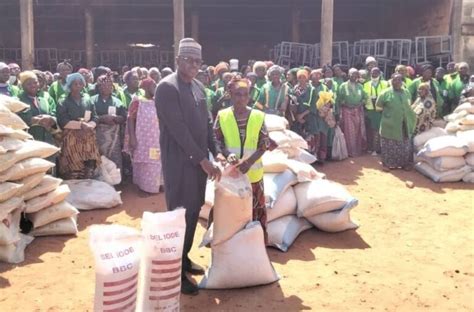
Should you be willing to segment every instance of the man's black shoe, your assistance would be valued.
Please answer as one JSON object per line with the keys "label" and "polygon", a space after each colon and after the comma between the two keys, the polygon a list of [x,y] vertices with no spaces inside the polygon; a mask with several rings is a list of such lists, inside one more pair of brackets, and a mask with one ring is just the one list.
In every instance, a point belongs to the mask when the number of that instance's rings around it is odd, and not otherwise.
{"label": "man's black shoe", "polygon": [[198,295],[199,291],[199,288],[191,281],[185,276],[183,276],[181,282],[181,293],[184,294],[193,296]]}
{"label": "man's black shoe", "polygon": [[203,267],[197,264],[192,261],[190,261],[190,264],[186,266],[185,265],[184,271],[194,275],[204,275],[205,273],[205,271]]}

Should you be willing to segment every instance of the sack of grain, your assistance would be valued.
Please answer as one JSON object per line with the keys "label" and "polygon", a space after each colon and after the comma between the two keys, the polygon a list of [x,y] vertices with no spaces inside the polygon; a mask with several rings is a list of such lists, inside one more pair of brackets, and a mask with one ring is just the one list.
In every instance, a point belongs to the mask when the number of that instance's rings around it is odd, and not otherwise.
{"label": "sack of grain", "polygon": [[28,127],[26,123],[17,115],[16,114],[9,111],[0,111],[0,122],[1,124],[16,130],[20,130],[27,129]]}
{"label": "sack of grain", "polygon": [[467,165],[461,168],[445,171],[438,171],[434,169],[429,165],[423,162],[420,162],[415,165],[416,170],[421,173],[435,182],[457,182],[462,180],[465,175],[471,172],[471,167]]}
{"label": "sack of grain", "polygon": [[61,185],[51,192],[47,193],[26,201],[26,205],[25,212],[28,213],[32,213],[37,212],[45,208],[59,203],[65,200],[71,192],[67,185]]}
{"label": "sack of grain", "polygon": [[73,216],[58,220],[34,229],[28,234],[34,236],[34,237],[45,236],[68,235],[77,235],[78,230],[77,227],[77,215],[73,215]]}
{"label": "sack of grain", "polygon": [[265,114],[265,121],[264,121],[266,129],[270,132],[273,131],[279,131],[287,129],[289,126],[289,124],[286,118],[282,117],[272,114]]}
{"label": "sack of grain", "polygon": [[37,173],[44,173],[55,166],[55,164],[51,162],[41,158],[29,158],[18,162],[8,169],[0,173],[0,181],[12,181],[19,180]]}
{"label": "sack of grain", "polygon": [[288,158],[292,158],[293,159],[298,157],[301,153],[301,151],[302,149],[296,147],[286,146],[280,146],[275,149],[278,151],[280,151],[286,154]]}
{"label": "sack of grain", "polygon": [[287,147],[307,149],[308,147],[306,140],[296,133],[290,130],[283,130],[281,131],[275,131],[269,132],[269,137],[280,147]]}
{"label": "sack of grain", "polygon": [[267,254],[264,241],[263,230],[259,222],[250,222],[244,229],[237,233],[229,240],[221,244],[212,247],[212,256],[211,265],[205,276],[199,285],[200,288],[215,289],[221,289],[240,288],[268,284],[277,281],[279,278],[274,269]]}
{"label": "sack of grain", "polygon": [[137,292],[140,258],[140,247],[142,239],[140,233],[135,229],[119,225],[114,224],[110,225],[93,225],[90,230],[90,246],[94,255],[95,263],[96,282],[95,287],[94,311],[134,311],[136,306]]}
{"label": "sack of grain", "polygon": [[464,111],[471,114],[474,114],[474,105],[469,102],[465,102],[458,106],[454,109],[453,113],[458,113]]}
{"label": "sack of grain", "polygon": [[295,193],[293,187],[290,187],[284,191],[274,203],[273,206],[267,206],[266,210],[267,212],[267,222],[274,220],[287,215],[296,214],[297,201]]}
{"label": "sack of grain", "polygon": [[445,127],[445,129],[447,133],[448,134],[458,132],[456,131],[460,130],[460,125],[458,121],[454,121],[456,122],[449,122]]}
{"label": "sack of grain", "polygon": [[295,132],[290,130],[284,130],[285,133],[290,139],[289,145],[292,147],[296,148],[307,149],[309,148],[307,141],[301,136]]}
{"label": "sack of grain", "polygon": [[273,204],[284,191],[288,188],[298,183],[296,175],[290,170],[287,170],[282,173],[278,174],[264,174],[264,188],[266,203],[266,205],[272,206]]}
{"label": "sack of grain", "polygon": [[313,155],[304,149],[298,149],[299,151],[298,155],[295,156],[291,158],[291,159],[307,164],[311,164],[317,161],[317,158]]}
{"label": "sack of grain", "polygon": [[20,239],[19,233],[20,235],[20,221],[22,209],[18,208],[7,213],[6,217],[0,220],[0,245],[5,245],[12,244]]}
{"label": "sack of grain", "polygon": [[297,184],[294,188],[297,200],[297,215],[300,217],[309,217],[326,212],[342,209],[344,207],[353,203],[354,199],[348,192],[345,187],[338,183],[323,179]]}
{"label": "sack of grain", "polygon": [[351,229],[358,229],[358,224],[352,221],[350,215],[350,210],[358,204],[356,199],[352,204],[345,207],[339,210],[324,213],[312,216],[307,218],[309,222],[310,222],[320,230],[328,232],[339,232]]}
{"label": "sack of grain", "polygon": [[474,183],[474,172],[469,172],[471,173],[468,173],[464,176],[462,180],[464,181],[462,182],[470,183]]}
{"label": "sack of grain", "polygon": [[471,153],[466,154],[465,156],[465,160],[467,164],[468,165],[472,167],[474,167],[474,153],[471,152]]}
{"label": "sack of grain", "polygon": [[78,210],[66,201],[59,202],[61,203],[51,205],[36,212],[27,214],[27,218],[33,223],[33,228],[38,228],[45,225],[61,219],[68,218],[78,214],[79,212]]}
{"label": "sack of grain", "polygon": [[34,174],[17,181],[15,181],[15,183],[24,185],[18,190],[18,191],[16,195],[21,196],[25,194],[34,188],[39,185],[45,176],[45,172],[39,172],[41,173]]}
{"label": "sack of grain", "polygon": [[6,137],[14,139],[18,139],[23,141],[33,139],[33,138],[29,133],[22,130],[17,130],[11,129],[11,128],[0,124],[0,136],[2,137]]}
{"label": "sack of grain", "polygon": [[212,207],[205,203],[201,208],[200,210],[199,217],[205,220],[209,220],[209,218]]}
{"label": "sack of grain", "polygon": [[266,173],[280,173],[288,169],[287,160],[288,162],[288,156],[283,152],[279,150],[276,150],[272,151],[268,151],[263,154],[262,158],[262,162],[265,174]]}
{"label": "sack of grain", "polygon": [[30,106],[24,103],[13,97],[8,96],[3,94],[0,94],[0,107],[6,108],[7,109],[11,112],[13,113],[17,113],[29,108],[30,108]]}
{"label": "sack of grain", "polygon": [[448,122],[456,122],[465,117],[469,113],[465,110],[463,110],[458,112],[452,113],[446,116],[444,116],[444,120]]}
{"label": "sack of grain", "polygon": [[288,167],[297,177],[297,181],[301,183],[324,178],[325,174],[321,173],[314,169],[311,165],[294,160],[291,159],[287,161]]}
{"label": "sack of grain", "polygon": [[3,182],[5,183],[0,183],[0,203],[2,203],[6,201],[12,197],[17,193],[22,186],[23,185],[9,182]]}
{"label": "sack of grain", "polygon": [[34,240],[34,237],[22,234],[19,234],[20,238],[19,240],[11,244],[7,245],[0,245],[0,261],[8,263],[17,264],[23,262],[25,257],[24,252],[25,248]]}
{"label": "sack of grain", "polygon": [[0,136],[0,154],[4,154],[10,151],[15,151],[19,149],[23,146],[24,142],[22,140],[5,136]]}
{"label": "sack of grain", "polygon": [[444,129],[446,127],[447,123],[445,120],[441,119],[436,119],[432,122],[432,126],[435,127],[436,127]]}
{"label": "sack of grain", "polygon": [[460,124],[458,130],[461,131],[470,131],[474,130],[474,124]]}
{"label": "sack of grain", "polygon": [[299,235],[299,234],[308,229],[312,228],[312,226],[306,219],[297,217],[296,215],[287,215],[272,221],[267,224],[268,241],[269,245],[277,248],[284,252],[287,252],[289,248],[293,243]]}
{"label": "sack of grain", "polygon": [[466,154],[468,150],[467,143],[462,139],[455,136],[446,135],[434,138],[427,141],[422,149],[418,152],[417,156],[422,157],[422,156],[429,157],[452,156],[462,156]]}
{"label": "sack of grain", "polygon": [[444,129],[436,127],[432,127],[432,128],[419,134],[414,137],[413,141],[414,145],[416,148],[418,150],[422,148],[426,142],[433,138],[447,135],[447,131]]}
{"label": "sack of grain", "polygon": [[218,245],[228,240],[239,231],[244,228],[246,224],[252,220],[252,190],[251,185],[246,175],[238,173],[236,177],[230,176],[227,168],[223,173],[221,180],[215,183],[215,202],[213,210],[214,226],[214,235],[212,245]]}
{"label": "sack of grain", "polygon": [[109,160],[106,156],[101,156],[101,162],[100,169],[99,180],[105,182],[110,185],[115,185],[120,184],[122,179],[120,170],[113,161]]}
{"label": "sack of grain", "polygon": [[185,209],[175,209],[177,210],[160,213],[156,213],[144,212],[142,220],[143,250],[141,257],[141,278],[138,295],[137,306],[137,311],[180,311],[181,278],[182,256],[185,232],[186,230]]}
{"label": "sack of grain", "polygon": [[0,155],[0,172],[5,171],[16,163],[22,160],[29,158],[37,157],[42,158],[46,158],[51,156],[59,151],[59,148],[50,144],[39,141],[29,140],[24,142],[24,144],[22,148],[16,151],[5,153],[7,154]]}
{"label": "sack of grain", "polygon": [[422,161],[428,164],[433,168],[438,171],[444,171],[461,168],[462,167],[466,165],[466,162],[464,157],[460,156],[453,156],[431,157],[421,156],[416,158],[416,161]]}
{"label": "sack of grain", "polygon": [[473,153],[474,153],[474,130],[470,130],[466,131],[458,131],[455,135],[465,141],[468,146],[468,152]]}
{"label": "sack of grain", "polygon": [[461,125],[474,125],[474,114],[467,114],[467,115],[463,117],[459,120]]}
{"label": "sack of grain", "polygon": [[6,219],[11,212],[16,209],[18,209],[23,210],[24,206],[24,202],[22,197],[13,197],[1,203],[0,204],[0,221]]}
{"label": "sack of grain", "polygon": [[119,193],[110,185],[104,182],[95,180],[86,179],[84,180],[68,180],[63,182],[68,185],[71,191],[66,200],[79,210],[87,210],[105,208],[112,208],[122,204],[122,201]]}
{"label": "sack of grain", "polygon": [[40,183],[35,187],[23,195],[24,199],[25,200],[29,200],[53,191],[59,187],[62,182],[62,180],[58,178],[53,177],[49,175],[44,175]]}

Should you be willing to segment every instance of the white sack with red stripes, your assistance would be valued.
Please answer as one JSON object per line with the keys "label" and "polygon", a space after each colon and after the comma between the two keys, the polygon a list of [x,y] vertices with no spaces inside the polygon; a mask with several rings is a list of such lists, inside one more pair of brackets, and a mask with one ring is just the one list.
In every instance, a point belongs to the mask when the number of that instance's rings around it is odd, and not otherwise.
{"label": "white sack with red stripes", "polygon": [[95,288],[94,311],[135,311],[136,307],[137,291],[140,260],[141,234],[135,229],[119,225],[111,224],[113,225],[95,225],[90,228],[90,244],[95,260],[96,284]]}
{"label": "white sack with red stripes", "polygon": [[185,232],[186,228],[185,213],[185,209],[176,209],[172,211],[158,213],[144,212],[142,220],[143,248],[141,263],[141,278],[138,296],[137,307],[137,311],[180,311],[181,265]]}

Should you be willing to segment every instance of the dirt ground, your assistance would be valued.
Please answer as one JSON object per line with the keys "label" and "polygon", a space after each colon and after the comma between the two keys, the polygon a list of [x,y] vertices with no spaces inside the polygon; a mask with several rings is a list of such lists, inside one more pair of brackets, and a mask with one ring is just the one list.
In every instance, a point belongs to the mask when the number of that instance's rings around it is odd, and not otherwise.
{"label": "dirt ground", "polygon": [[[293,311],[308,310],[333,311],[474,311],[474,272],[473,267],[474,235],[474,187],[465,183],[436,184],[415,172],[396,171],[388,174],[381,171],[376,157],[367,156],[324,165],[321,169],[330,179],[344,184],[359,201],[359,206],[352,211],[352,217],[361,224],[359,230],[333,234],[324,233],[313,229],[303,233],[286,254],[270,248],[268,252],[275,268],[281,277],[280,281],[267,286],[236,290],[215,291],[203,290],[195,297],[181,296],[182,311]],[[26,249],[26,261],[19,265],[0,264],[0,311],[92,311],[94,291],[94,266],[88,243],[88,227],[92,224],[117,223],[139,228],[143,211],[164,211],[164,196],[140,197],[135,187],[131,186],[123,190],[124,205],[113,209],[82,212],[79,216],[80,234],[76,237],[52,237],[38,238]],[[210,259],[210,249],[194,247],[191,258],[207,267]],[[196,247],[205,229],[199,225],[194,242]],[[407,188],[406,180],[414,182],[415,188]]]}

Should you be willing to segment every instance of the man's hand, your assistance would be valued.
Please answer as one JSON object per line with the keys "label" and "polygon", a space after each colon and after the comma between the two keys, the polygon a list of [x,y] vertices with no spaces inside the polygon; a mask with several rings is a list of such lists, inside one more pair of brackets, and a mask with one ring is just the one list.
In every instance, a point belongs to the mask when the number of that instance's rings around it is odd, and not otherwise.
{"label": "man's hand", "polygon": [[100,117],[100,122],[104,124],[110,125],[114,125],[115,123],[115,116],[109,115],[104,115]]}
{"label": "man's hand", "polygon": [[229,154],[227,158],[227,162],[232,165],[234,165],[238,163],[239,161],[236,155],[232,153],[230,154]]}
{"label": "man's hand", "polygon": [[213,164],[207,159],[203,159],[200,163],[200,164],[202,168],[206,173],[211,180],[214,181],[214,180],[219,181],[221,177],[221,172],[219,168]]}

